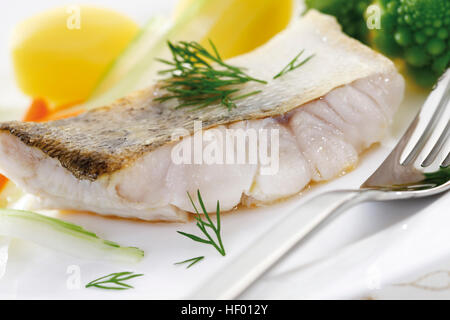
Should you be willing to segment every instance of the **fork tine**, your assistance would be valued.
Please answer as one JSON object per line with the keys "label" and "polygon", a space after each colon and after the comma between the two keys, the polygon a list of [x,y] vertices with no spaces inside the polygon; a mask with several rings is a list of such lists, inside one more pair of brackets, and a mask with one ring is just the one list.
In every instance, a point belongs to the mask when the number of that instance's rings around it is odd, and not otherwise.
{"label": "fork tine", "polygon": [[439,122],[442,121],[442,116],[450,100],[450,70],[448,70],[439,81],[437,86],[426,101],[418,117],[418,123],[414,133],[413,134],[405,147],[399,162],[405,166],[410,164],[417,159],[418,156],[423,149],[432,134],[434,129]]}
{"label": "fork tine", "polygon": [[444,145],[447,141],[450,135],[450,122],[447,122],[447,125],[434,146],[431,151],[422,163],[421,166],[423,167],[427,167],[431,165],[436,159],[436,158],[441,151]]}
{"label": "fork tine", "polygon": [[443,162],[441,166],[445,168],[449,166],[450,166],[450,153],[449,153],[446,158]]}

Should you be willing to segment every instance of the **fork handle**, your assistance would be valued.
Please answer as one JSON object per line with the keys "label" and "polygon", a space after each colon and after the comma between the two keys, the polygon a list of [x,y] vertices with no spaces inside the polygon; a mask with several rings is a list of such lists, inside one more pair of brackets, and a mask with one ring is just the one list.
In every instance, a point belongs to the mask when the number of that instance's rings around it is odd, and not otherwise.
{"label": "fork handle", "polygon": [[350,207],[369,198],[371,191],[353,190],[345,190],[324,193],[315,197],[293,210],[284,217],[273,227],[263,234],[260,238],[247,248],[230,264],[218,272],[195,292],[189,299],[234,299],[240,294],[291,249],[309,234],[327,221],[341,213]]}

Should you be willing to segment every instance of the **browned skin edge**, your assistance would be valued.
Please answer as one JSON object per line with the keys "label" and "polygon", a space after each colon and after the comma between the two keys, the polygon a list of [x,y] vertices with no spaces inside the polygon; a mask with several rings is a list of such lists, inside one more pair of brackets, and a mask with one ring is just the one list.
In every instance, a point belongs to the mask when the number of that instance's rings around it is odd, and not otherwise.
{"label": "browned skin edge", "polygon": [[130,165],[141,156],[173,141],[172,136],[175,128],[182,128],[192,135],[194,130],[194,121],[202,121],[203,129],[231,123],[238,121],[260,118],[273,115],[273,110],[267,114],[243,113],[236,111],[229,112],[226,108],[215,106],[196,111],[188,111],[184,109],[177,109],[160,104],[156,104],[152,101],[153,91],[149,89],[136,93],[132,96],[118,100],[112,106],[96,109],[76,117],[67,119],[42,123],[34,123],[13,121],[0,124],[0,131],[7,132],[18,138],[29,147],[34,147],[40,150],[50,157],[56,159],[77,178],[94,181],[103,175],[112,173]]}

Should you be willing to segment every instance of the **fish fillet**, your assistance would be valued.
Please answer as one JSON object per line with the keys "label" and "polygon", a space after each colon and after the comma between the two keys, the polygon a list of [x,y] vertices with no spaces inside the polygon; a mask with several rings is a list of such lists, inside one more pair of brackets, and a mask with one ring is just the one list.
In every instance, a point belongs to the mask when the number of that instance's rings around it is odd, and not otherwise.
{"label": "fish fillet", "polygon": [[[136,92],[107,106],[93,110],[77,117],[44,123],[9,122],[0,124],[0,171],[27,192],[37,197],[40,207],[51,209],[85,210],[100,214],[139,218],[147,220],[183,221],[193,209],[185,192],[195,193],[198,188],[201,192],[208,211],[214,212],[219,199],[222,210],[230,210],[239,204],[267,203],[298,193],[312,181],[326,181],[341,175],[343,171],[357,165],[359,153],[380,140],[386,132],[395,112],[403,97],[404,83],[391,61],[343,34],[334,18],[311,11],[265,45],[250,53],[227,61],[230,64],[246,68],[246,72],[256,78],[268,80],[268,84],[246,83],[240,94],[262,89],[262,93],[237,101],[237,108],[230,111],[219,105],[212,105],[200,110],[175,109],[176,101],[157,103],[153,99],[165,92],[157,86]],[[228,152],[221,138],[230,130],[265,130],[278,133],[278,170],[273,174],[263,174],[261,161],[228,164],[214,163],[190,164],[173,162],[173,151],[185,145],[192,146],[198,134],[193,124],[201,120],[203,131],[199,134],[203,140],[207,135],[209,144],[203,145],[201,151],[213,144]],[[304,48],[306,56],[316,54],[309,62],[277,79],[271,79]],[[264,144],[260,141],[257,146],[260,150],[271,150],[273,141]],[[184,132],[181,142],[173,139],[174,129]]]}

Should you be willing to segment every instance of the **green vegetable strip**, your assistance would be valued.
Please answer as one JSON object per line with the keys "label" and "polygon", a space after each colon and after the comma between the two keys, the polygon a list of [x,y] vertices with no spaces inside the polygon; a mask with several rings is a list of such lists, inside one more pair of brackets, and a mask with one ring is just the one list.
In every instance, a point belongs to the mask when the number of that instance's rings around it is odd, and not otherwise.
{"label": "green vegetable strip", "polygon": [[[144,252],[138,248],[132,247],[123,247],[116,243],[108,240],[104,240],[98,237],[95,233],[88,231],[77,225],[54,218],[28,211],[24,211],[8,209],[0,209],[0,235],[23,238],[54,249],[64,250],[68,253],[72,253],[78,256],[90,258],[105,258],[109,260],[119,260],[125,262],[136,262],[142,259]],[[77,248],[81,247],[87,252],[71,252],[71,243]],[[67,245],[63,244],[64,241],[68,241]],[[57,239],[52,239],[52,237],[60,237]]]}

